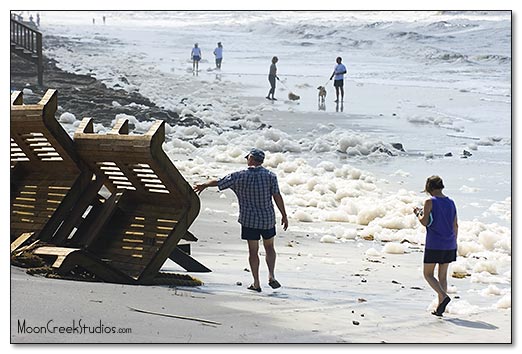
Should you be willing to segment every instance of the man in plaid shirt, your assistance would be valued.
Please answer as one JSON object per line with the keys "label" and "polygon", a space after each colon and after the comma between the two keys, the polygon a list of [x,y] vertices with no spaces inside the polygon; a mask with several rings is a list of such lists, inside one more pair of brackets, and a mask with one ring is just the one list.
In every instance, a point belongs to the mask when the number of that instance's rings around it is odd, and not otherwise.
{"label": "man in plaid shirt", "polygon": [[276,257],[274,245],[275,227],[276,221],[272,199],[274,200],[282,216],[283,231],[288,228],[288,221],[283,200],[280,193],[276,175],[262,166],[265,156],[264,151],[253,148],[246,157],[248,169],[232,173],[218,180],[212,180],[202,184],[197,184],[193,188],[198,194],[208,187],[217,186],[220,191],[229,188],[236,194],[239,204],[239,217],[238,222],[242,225],[241,238],[248,241],[249,255],[249,262],[254,281],[247,289],[261,292],[259,277],[259,241],[262,237],[266,255],[266,261],[269,272],[269,285],[275,289],[281,286],[274,276]]}

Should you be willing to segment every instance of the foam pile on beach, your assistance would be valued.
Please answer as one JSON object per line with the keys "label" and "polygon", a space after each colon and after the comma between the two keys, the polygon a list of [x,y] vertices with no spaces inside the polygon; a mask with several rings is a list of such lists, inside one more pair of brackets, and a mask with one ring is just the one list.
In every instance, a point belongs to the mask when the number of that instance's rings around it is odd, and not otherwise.
{"label": "foam pile on beach", "polygon": [[[307,140],[298,140],[279,130],[264,124],[258,112],[266,108],[264,103],[251,108],[239,104],[238,99],[230,96],[207,98],[188,95],[187,99],[170,108],[179,112],[180,116],[194,116],[205,122],[205,127],[190,126],[186,127],[166,125],[166,141],[163,148],[189,183],[196,183],[209,178],[218,178],[245,166],[244,154],[253,145],[268,151],[264,166],[277,173],[281,191],[284,196],[293,230],[307,230],[315,223],[327,223],[333,226],[318,233],[317,243],[330,243],[367,242],[366,253],[369,257],[385,254],[408,254],[424,245],[425,230],[412,213],[413,208],[422,204],[425,197],[416,192],[400,189],[391,192],[381,187],[389,185],[388,181],[376,178],[372,173],[352,166],[346,162],[336,163],[326,160],[313,165],[302,157],[295,157],[294,154],[321,148],[335,154],[352,151],[351,157],[370,155],[377,159],[393,158],[382,148],[383,142],[371,143],[355,134],[351,135],[345,131],[341,133],[332,125],[317,125],[317,134],[308,136]],[[511,232],[509,228],[494,224],[486,224],[479,221],[459,220],[459,257],[449,270],[454,276],[469,277],[470,281],[488,286],[495,284],[509,285],[511,281]],[[114,119],[127,118],[134,128],[131,133],[145,133],[154,121],[140,121],[130,115],[117,115]],[[59,120],[71,135],[80,122],[65,112]],[[510,199],[500,204],[496,203],[490,207],[492,212],[504,212],[508,218]],[[103,134],[111,128],[100,124],[95,124],[95,131]],[[230,213],[237,214],[237,203],[233,200]],[[504,299],[499,307],[508,306]],[[405,171],[397,171],[396,175],[404,175]]]}

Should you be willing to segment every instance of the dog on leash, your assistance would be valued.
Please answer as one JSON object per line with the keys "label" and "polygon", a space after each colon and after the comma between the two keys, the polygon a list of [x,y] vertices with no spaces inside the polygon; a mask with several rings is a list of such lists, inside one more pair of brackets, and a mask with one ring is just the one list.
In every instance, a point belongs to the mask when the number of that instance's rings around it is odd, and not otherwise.
{"label": "dog on leash", "polygon": [[291,92],[289,92],[288,96],[289,100],[294,101],[296,101],[300,99],[300,96],[295,94]]}
{"label": "dog on leash", "polygon": [[320,86],[316,88],[319,90],[318,95],[318,100],[322,102],[325,102],[326,94],[327,94],[326,90],[324,86]]}

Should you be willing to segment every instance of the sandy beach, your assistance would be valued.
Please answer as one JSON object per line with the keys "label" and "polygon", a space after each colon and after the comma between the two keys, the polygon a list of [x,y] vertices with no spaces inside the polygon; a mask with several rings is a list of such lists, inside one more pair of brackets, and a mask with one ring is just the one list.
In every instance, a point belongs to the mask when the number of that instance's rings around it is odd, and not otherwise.
{"label": "sandy beach", "polygon": [[[13,267],[11,271],[11,343],[486,343],[509,343],[511,339],[511,310],[481,309],[479,313],[457,314],[471,304],[487,307],[487,303],[466,279],[450,279],[450,286],[457,289],[444,317],[438,318],[430,314],[429,306],[434,305],[435,297],[423,279],[421,271],[422,252],[414,247],[408,255],[385,254],[377,257],[369,257],[365,253],[368,248],[381,248],[378,242],[352,241],[342,244],[320,243],[321,228],[329,226],[314,223],[308,231],[280,231],[276,243],[278,258],[276,273],[283,287],[273,291],[265,282],[262,293],[254,293],[246,289],[252,280],[248,268],[246,245],[238,237],[239,228],[232,208],[233,194],[208,191],[202,194],[203,211],[191,229],[200,238],[193,248],[192,256],[211,269],[212,273],[190,274],[206,283],[200,287],[134,286],[49,279],[28,275],[21,269]],[[39,327],[47,327],[50,321],[52,326],[78,327],[80,322],[93,330],[101,325],[131,331],[123,334],[75,333],[37,333]],[[128,307],[160,313],[197,318],[220,323],[212,324],[135,312]],[[177,265],[169,261],[163,267],[163,271],[184,273]],[[19,333],[24,320],[27,328],[34,327],[35,333]],[[260,277],[266,278],[266,267],[262,263]]]}
{"label": "sandy beach", "polygon": [[[120,38],[116,14],[102,30],[87,24],[72,25],[80,16],[64,23],[64,36],[50,36],[53,44],[46,53],[55,55],[47,68],[49,88],[59,88],[57,119],[71,136],[84,116],[93,116],[97,133],[105,134],[117,117],[130,119],[132,133],[143,134],[156,118],[167,120],[164,150],[190,185],[244,168],[245,149],[255,146],[266,150],[265,166],[277,174],[289,216],[289,230],[278,229],[275,243],[277,254],[276,275],[283,287],[273,290],[267,285],[267,271],[261,246],[262,293],[246,290],[253,280],[249,271],[247,245],[240,238],[237,197],[230,191],[205,190],[200,196],[201,211],[189,230],[199,239],[192,246],[192,256],[213,272],[189,274],[205,283],[199,287],[137,286],[53,279],[25,274],[25,270],[11,265],[7,272],[10,282],[10,343],[100,343],[331,344],[335,343],[356,344],[509,344],[515,342],[516,323],[512,306],[511,194],[511,145],[509,111],[511,96],[505,93],[502,78],[499,92],[480,81],[474,89],[461,89],[451,80],[447,87],[416,82],[382,83],[364,79],[366,66],[346,83],[347,98],[343,106],[333,104],[334,91],[331,86],[325,111],[318,106],[313,76],[288,75],[283,81],[302,96],[298,103],[285,100],[289,90],[278,85],[278,103],[264,100],[266,77],[236,74],[250,64],[236,58],[239,67],[219,75],[211,70],[193,76],[186,60],[154,48],[149,59],[139,37],[137,55],[128,40],[136,30],[121,20],[128,32]],[[464,277],[449,277],[450,303],[442,319],[431,314],[437,304],[436,295],[423,278],[422,267],[425,232],[410,211],[426,197],[419,192],[427,175],[443,173],[449,194],[457,198],[460,222],[459,257],[449,270]],[[11,89],[24,90],[24,96],[34,101],[44,92],[24,70],[23,63],[11,59]],[[161,271],[187,274],[179,265],[167,260]],[[169,29],[143,26],[145,30],[161,38]],[[263,40],[264,23],[253,22],[254,32]],[[97,55],[102,50],[122,50],[121,57]],[[390,73],[403,68],[400,60],[390,65]],[[469,160],[459,156],[466,148],[474,154]],[[321,39],[323,26],[308,33]],[[246,32],[242,44],[248,47],[250,35]],[[295,50],[308,50],[308,42]],[[283,53],[289,46],[278,44]],[[234,26],[228,35],[235,39]],[[406,151],[394,147],[399,142]]]}

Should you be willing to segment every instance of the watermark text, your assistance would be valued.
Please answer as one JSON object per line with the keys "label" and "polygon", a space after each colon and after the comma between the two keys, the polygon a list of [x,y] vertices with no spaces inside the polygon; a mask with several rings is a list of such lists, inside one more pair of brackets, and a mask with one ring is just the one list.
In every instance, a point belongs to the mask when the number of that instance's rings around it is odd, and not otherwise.
{"label": "watermark text", "polygon": [[71,323],[64,325],[58,323],[51,319],[42,325],[29,325],[25,319],[21,320],[17,319],[17,332],[20,334],[71,334],[75,335],[92,334],[131,334],[133,329],[129,328],[119,327],[105,324],[100,320],[98,323],[90,324],[85,323],[82,319],[76,320],[73,319]]}

